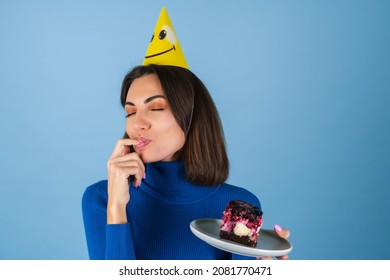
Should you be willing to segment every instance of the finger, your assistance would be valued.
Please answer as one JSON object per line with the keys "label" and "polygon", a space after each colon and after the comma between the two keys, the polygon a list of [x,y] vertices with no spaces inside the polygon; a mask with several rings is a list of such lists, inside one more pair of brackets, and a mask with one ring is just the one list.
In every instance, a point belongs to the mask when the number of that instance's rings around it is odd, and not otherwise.
{"label": "finger", "polygon": [[129,184],[131,180],[134,186],[137,187],[141,185],[141,181],[139,173],[140,173],[138,168],[136,167],[117,167],[116,170],[116,175],[115,175],[117,179],[112,179],[115,180],[124,180],[128,181]]}
{"label": "finger", "polygon": [[126,161],[124,162],[114,163],[112,167],[114,171],[116,169],[119,174],[124,174],[120,176],[122,176],[127,179],[131,178],[131,176],[134,176],[133,186],[140,186],[143,178],[144,178],[145,174],[145,169],[143,164],[139,165],[138,166],[138,162],[134,161]]}
{"label": "finger", "polygon": [[[129,139],[125,138],[127,139],[120,139],[118,140],[113,152],[111,156],[111,158],[115,158],[122,155],[122,154],[125,150],[125,147],[129,147],[129,146],[138,144],[139,143],[137,140],[133,139]],[[130,152],[130,148],[126,148],[126,151]]]}
{"label": "finger", "polygon": [[256,257],[257,260],[272,260],[272,256],[264,256],[262,257]]}
{"label": "finger", "polygon": [[112,164],[129,161],[134,162],[138,162],[143,165],[143,164],[138,154],[134,152],[132,153],[128,153],[114,158],[110,158],[109,161]]}
{"label": "finger", "polygon": [[284,255],[282,256],[278,256],[277,259],[282,260],[288,260],[288,255]]}
{"label": "finger", "polygon": [[142,180],[144,176],[145,172],[145,168],[143,164],[141,162],[141,164],[137,161],[126,161],[122,162],[112,163],[112,168],[113,170],[117,169],[118,170],[126,176],[128,177],[131,176],[135,176],[138,180]]}
{"label": "finger", "polygon": [[290,231],[287,229],[280,226],[276,224],[274,227],[274,231],[275,231],[277,235],[285,239],[287,239],[290,235]]}
{"label": "finger", "polygon": [[121,152],[121,156],[128,154],[132,153],[131,152],[131,148],[130,148],[131,146],[124,145],[122,150]]}
{"label": "finger", "polygon": [[144,171],[145,170],[145,166],[136,153],[133,153],[115,158],[110,158],[107,163],[107,168],[109,173],[117,173],[116,169],[118,168],[125,167],[130,167],[132,166],[137,167],[143,170]]}

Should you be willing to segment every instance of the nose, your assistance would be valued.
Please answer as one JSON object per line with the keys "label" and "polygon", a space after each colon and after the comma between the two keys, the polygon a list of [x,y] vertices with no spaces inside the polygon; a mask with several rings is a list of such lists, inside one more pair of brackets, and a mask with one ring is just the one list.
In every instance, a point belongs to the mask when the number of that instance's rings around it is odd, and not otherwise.
{"label": "nose", "polygon": [[136,130],[146,130],[150,128],[150,123],[144,115],[140,113],[136,113],[134,117],[133,128]]}

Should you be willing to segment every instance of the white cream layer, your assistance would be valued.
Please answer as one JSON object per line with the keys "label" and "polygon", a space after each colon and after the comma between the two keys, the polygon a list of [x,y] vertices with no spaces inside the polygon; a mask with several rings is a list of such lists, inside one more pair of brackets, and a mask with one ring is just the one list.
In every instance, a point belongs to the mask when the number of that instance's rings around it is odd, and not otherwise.
{"label": "white cream layer", "polygon": [[249,228],[244,224],[240,222],[238,222],[234,228],[233,231],[235,235],[240,236],[249,236],[251,232],[251,229]]}

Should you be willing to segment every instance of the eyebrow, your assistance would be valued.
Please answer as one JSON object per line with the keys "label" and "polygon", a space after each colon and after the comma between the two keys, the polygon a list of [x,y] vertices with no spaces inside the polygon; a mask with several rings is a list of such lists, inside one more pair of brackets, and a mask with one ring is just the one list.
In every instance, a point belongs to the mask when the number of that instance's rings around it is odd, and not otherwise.
{"label": "eyebrow", "polygon": [[[155,99],[160,98],[166,99],[165,96],[161,95],[156,95],[149,97],[146,99],[145,98],[144,104],[146,104],[150,102]],[[136,105],[132,102],[127,101],[126,103],[125,101],[125,105],[134,106]]]}

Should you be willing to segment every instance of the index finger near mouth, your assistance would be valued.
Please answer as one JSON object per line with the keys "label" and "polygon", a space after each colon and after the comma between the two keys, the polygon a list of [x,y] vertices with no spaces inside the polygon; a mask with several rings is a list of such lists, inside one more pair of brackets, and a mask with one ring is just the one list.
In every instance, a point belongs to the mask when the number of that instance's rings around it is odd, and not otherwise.
{"label": "index finger near mouth", "polygon": [[113,152],[112,157],[116,157],[121,156],[121,154],[125,146],[129,146],[138,144],[139,142],[137,140],[133,139],[129,139],[125,138],[127,139],[119,139]]}

